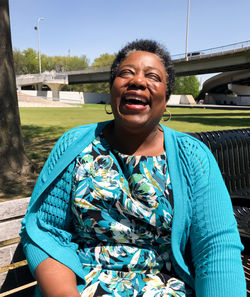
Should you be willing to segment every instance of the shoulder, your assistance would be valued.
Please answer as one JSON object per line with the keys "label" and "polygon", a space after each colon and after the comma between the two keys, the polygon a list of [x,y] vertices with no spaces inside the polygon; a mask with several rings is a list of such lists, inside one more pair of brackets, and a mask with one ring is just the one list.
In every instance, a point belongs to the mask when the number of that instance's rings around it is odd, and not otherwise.
{"label": "shoulder", "polygon": [[217,166],[217,164],[212,153],[209,149],[204,143],[192,136],[186,133],[180,132],[167,128],[163,128],[166,136],[172,138],[175,151],[179,160],[184,173],[189,180],[192,185],[205,185],[208,183],[209,177],[211,171],[211,167]]}
{"label": "shoulder", "polygon": [[186,154],[193,155],[195,151],[195,153],[205,153],[205,155],[211,155],[211,151],[209,149],[203,142],[192,136],[187,133],[180,132],[169,128],[164,126],[162,126],[163,129],[166,136],[166,137],[170,137],[173,138],[177,145],[179,149],[185,151]]}
{"label": "shoulder", "polygon": [[[59,138],[54,147],[52,151],[52,152],[56,149],[60,148],[64,150],[65,150],[70,146],[74,145],[79,142],[82,144],[89,140],[90,137],[94,139],[94,137],[98,135],[101,132],[105,125],[106,125],[111,121],[107,121],[105,122],[93,123],[76,127],[71,129],[67,131]],[[85,139],[85,136],[89,136],[87,137]]]}
{"label": "shoulder", "polygon": [[101,132],[105,125],[110,122],[99,122],[101,123],[96,123],[80,126],[67,131],[60,137],[53,148],[47,161],[47,165],[52,165],[54,168],[54,164],[58,162],[57,161],[63,157],[66,162],[70,159],[74,158],[78,154],[82,148],[90,143]]}
{"label": "shoulder", "polygon": [[65,141],[63,140],[70,141],[75,141],[82,136],[92,131],[101,130],[104,126],[110,122],[111,121],[109,121],[105,122],[93,123],[76,127],[73,128],[67,131],[60,137],[58,141]]}

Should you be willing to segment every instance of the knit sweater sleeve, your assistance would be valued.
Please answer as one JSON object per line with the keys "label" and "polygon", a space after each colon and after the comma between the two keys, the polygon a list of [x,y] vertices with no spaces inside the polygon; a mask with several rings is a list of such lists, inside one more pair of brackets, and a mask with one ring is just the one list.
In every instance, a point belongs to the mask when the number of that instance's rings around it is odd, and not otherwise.
{"label": "knit sweater sleeve", "polygon": [[37,244],[35,244],[27,234],[26,230],[23,230],[22,233],[22,238],[23,250],[26,256],[26,257],[30,271],[34,277],[35,270],[38,265],[43,261],[47,259],[49,256],[46,252],[41,249]]}
{"label": "knit sweater sleeve", "polygon": [[46,190],[38,199],[37,207],[33,210],[32,207],[26,215],[23,225],[21,234],[24,251],[26,255],[31,272],[33,273],[39,264],[48,257],[52,257],[70,268],[79,275],[81,270],[79,259],[76,253],[78,246],[72,240],[72,220],[71,205],[70,201],[71,197],[72,177],[72,172],[75,162],[74,162],[68,166]]}
{"label": "knit sweater sleeve", "polygon": [[202,143],[189,137],[187,137],[182,140],[184,144],[184,157],[188,174],[187,179],[189,184],[192,215],[190,231],[190,240],[192,260],[195,271],[195,285],[196,297],[209,297],[213,296],[224,297],[246,297],[246,287],[244,273],[241,260],[241,251],[243,247],[241,244],[236,221],[234,217],[230,196],[225,185],[217,163],[209,149]]}

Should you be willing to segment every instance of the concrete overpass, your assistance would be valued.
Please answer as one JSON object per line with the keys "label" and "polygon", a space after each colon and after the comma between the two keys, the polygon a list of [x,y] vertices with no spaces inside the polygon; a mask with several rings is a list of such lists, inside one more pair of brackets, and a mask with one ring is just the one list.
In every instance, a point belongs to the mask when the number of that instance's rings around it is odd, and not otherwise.
{"label": "concrete overpass", "polygon": [[184,59],[173,60],[177,77],[178,76],[183,76],[204,74],[229,71],[246,69],[250,68],[250,47],[245,47],[247,48],[243,48],[210,54],[201,54],[196,56],[190,57],[188,61]]}
{"label": "concrete overpass", "polygon": [[225,72],[212,77],[206,81],[204,83],[199,97],[205,99],[205,103],[210,104],[223,104],[246,105],[250,105],[250,69],[244,69],[244,70]]}
{"label": "concrete overpass", "polygon": [[59,98],[59,93],[60,87],[64,85],[64,84],[68,84],[68,75],[64,73],[57,73],[54,71],[50,71],[52,72],[45,72],[41,74],[34,74],[20,75],[16,76],[16,83],[19,90],[22,86],[28,86],[32,85],[36,86],[37,91],[38,90],[42,90],[42,85],[46,85],[51,89],[53,96],[53,98]]}
{"label": "concrete overpass", "polygon": [[[184,76],[229,71],[246,69],[250,68],[250,41],[245,41],[247,42],[238,43],[221,47],[190,53],[187,61],[184,54],[172,56],[176,74],[178,76]],[[39,74],[33,74],[17,76],[17,86],[19,87],[27,85],[36,85],[39,90],[43,84],[47,85],[51,88],[54,98],[58,98],[58,93],[62,84],[73,84],[88,83],[105,82],[109,81],[110,68],[100,68],[98,69],[87,69],[62,73],[50,72]]]}
{"label": "concrete overpass", "polygon": [[248,86],[250,89],[250,68],[248,69],[238,71],[234,71],[222,73],[212,77],[206,81],[204,82],[202,91],[205,93],[208,92],[219,93],[223,93],[227,91],[225,90],[229,90],[228,88],[228,84],[235,84],[243,86]]}
{"label": "concrete overpass", "polygon": [[[188,62],[185,58],[175,59],[173,60],[174,68],[177,76],[183,76],[222,72],[236,70],[246,69],[250,68],[250,45],[249,47],[232,50],[222,52],[207,54],[203,54],[202,52],[198,55],[193,56],[189,57]],[[105,82],[109,81],[109,76],[110,72],[109,68],[104,68],[100,69],[88,69],[80,71],[67,72],[69,84],[82,83],[101,82]]]}

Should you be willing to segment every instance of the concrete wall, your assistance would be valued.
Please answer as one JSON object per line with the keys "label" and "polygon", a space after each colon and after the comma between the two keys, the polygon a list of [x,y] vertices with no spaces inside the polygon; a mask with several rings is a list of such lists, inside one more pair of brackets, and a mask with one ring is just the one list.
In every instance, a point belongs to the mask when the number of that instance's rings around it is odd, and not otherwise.
{"label": "concrete wall", "polygon": [[[105,103],[109,103],[110,99],[110,95],[106,93],[92,93],[76,92],[64,91],[60,91],[59,94],[59,100],[60,102],[80,104],[92,104]],[[168,105],[172,105],[185,104],[190,105],[196,104],[196,103],[192,95],[171,95],[169,101],[168,100]],[[33,96],[37,96],[45,98],[49,100],[54,100],[58,101],[58,98],[52,98],[52,91],[48,91],[26,90],[22,90],[21,92],[28,95]]]}
{"label": "concrete wall", "polygon": [[94,104],[101,103],[109,103],[110,101],[110,95],[107,93],[83,93],[84,98],[83,99],[85,104],[89,104],[90,103]]}
{"label": "concrete wall", "polygon": [[[105,93],[92,93],[76,92],[60,91],[59,94],[59,100],[62,102],[70,103],[83,104],[88,104],[93,103],[91,104],[105,103],[109,103],[110,99],[109,94]],[[31,96],[37,96],[45,98],[49,100],[53,100],[52,95],[52,91],[47,91],[27,90],[22,90],[22,93]],[[58,98],[55,99],[58,100]]]}
{"label": "concrete wall", "polygon": [[233,105],[246,106],[250,106],[250,95],[235,96],[231,95],[217,94],[209,94],[205,96],[204,104],[211,104],[216,105],[214,104],[223,105]]}
{"label": "concrete wall", "polygon": [[168,105],[173,105],[184,104],[191,105],[189,104],[193,105],[196,104],[196,103],[192,95],[171,95],[169,101],[168,100]]}
{"label": "concrete wall", "polygon": [[250,96],[250,86],[239,85],[235,84],[228,84],[228,89],[232,91],[233,92],[234,92],[238,95],[246,95]]}
{"label": "concrete wall", "polygon": [[238,101],[238,105],[249,106],[250,106],[250,95],[242,95],[237,97],[239,98]]}

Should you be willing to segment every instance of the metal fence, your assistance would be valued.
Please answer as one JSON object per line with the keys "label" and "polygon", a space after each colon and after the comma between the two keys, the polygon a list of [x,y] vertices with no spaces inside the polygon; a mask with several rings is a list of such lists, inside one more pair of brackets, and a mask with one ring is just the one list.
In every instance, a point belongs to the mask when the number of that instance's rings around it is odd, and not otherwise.
{"label": "metal fence", "polygon": [[[206,49],[189,52],[188,55],[189,58],[198,57],[205,55],[222,54],[227,51],[237,51],[245,48],[250,47],[250,40],[246,40],[248,41],[244,41],[227,45],[217,47]],[[186,53],[183,53],[181,54],[170,55],[173,60],[183,59],[186,57]]]}

